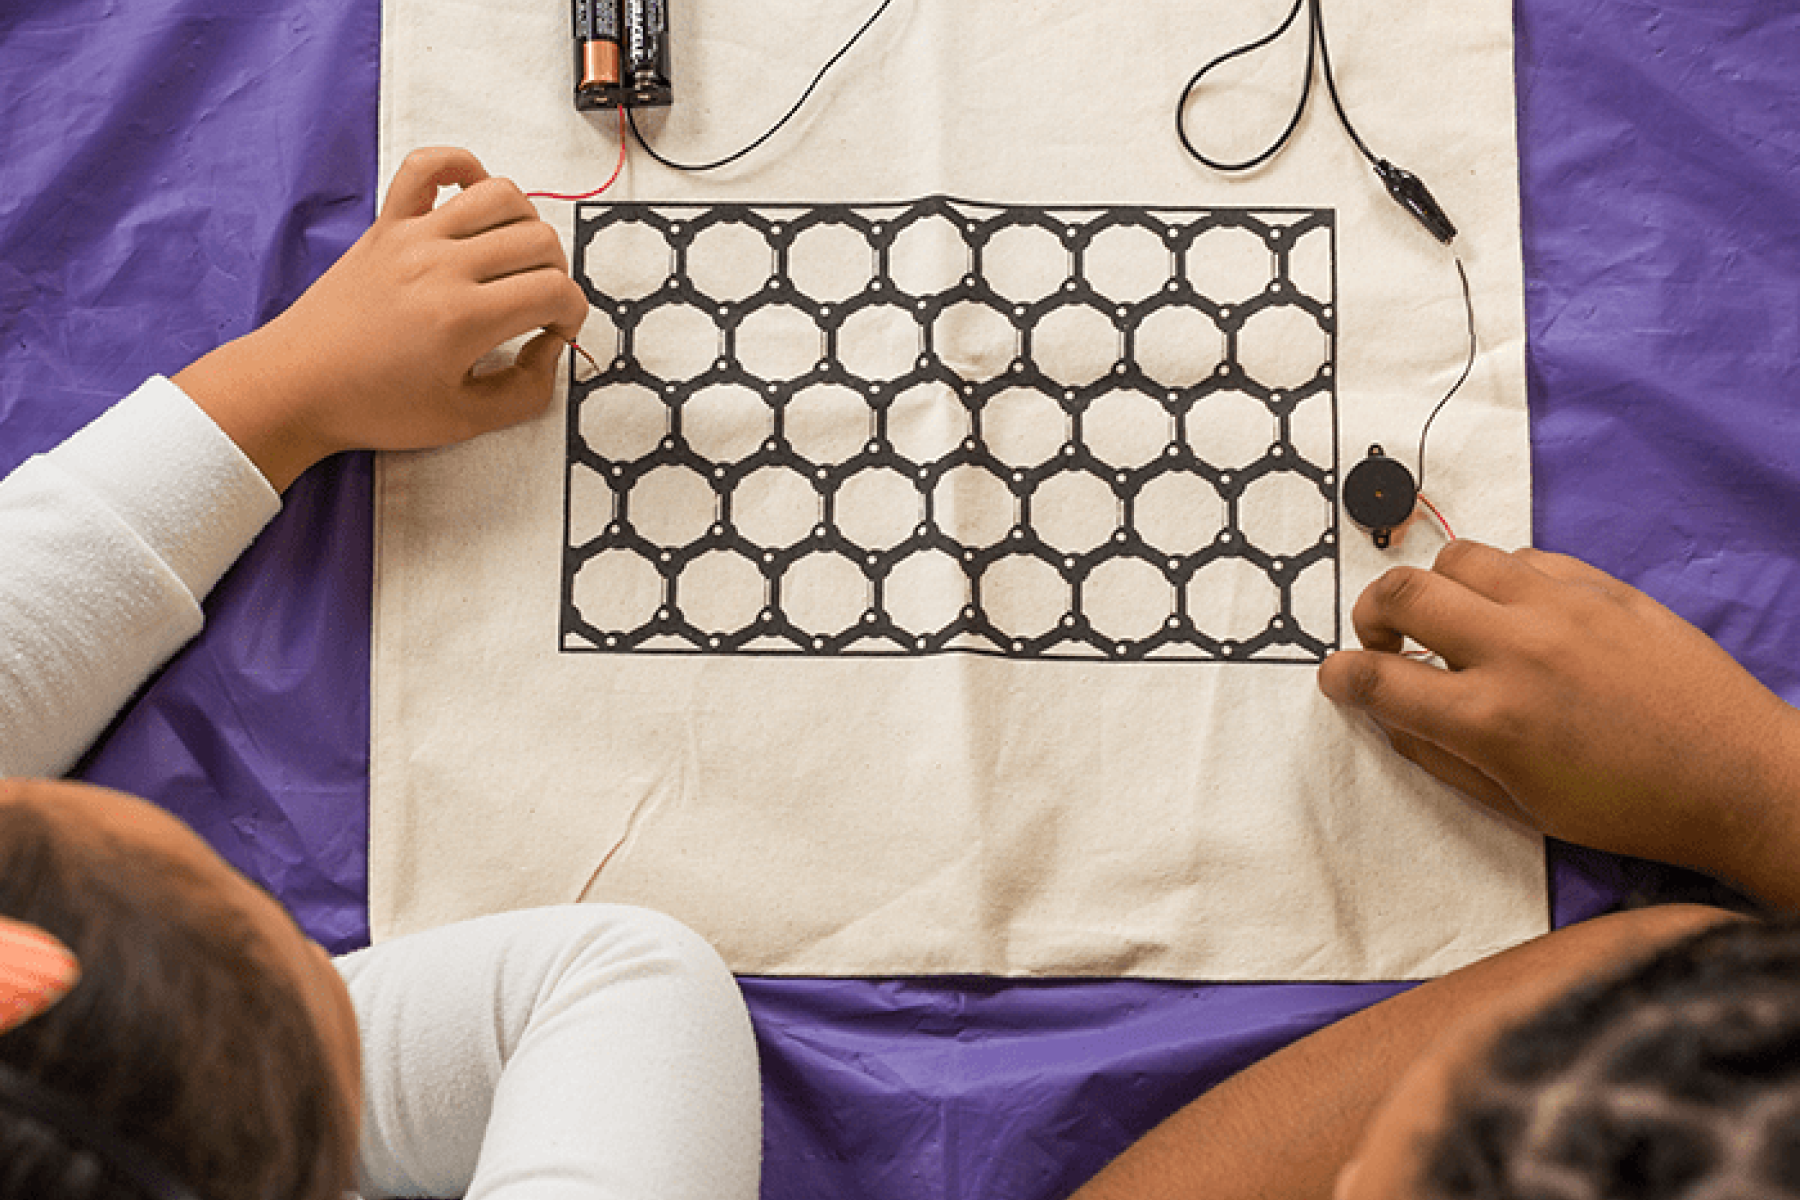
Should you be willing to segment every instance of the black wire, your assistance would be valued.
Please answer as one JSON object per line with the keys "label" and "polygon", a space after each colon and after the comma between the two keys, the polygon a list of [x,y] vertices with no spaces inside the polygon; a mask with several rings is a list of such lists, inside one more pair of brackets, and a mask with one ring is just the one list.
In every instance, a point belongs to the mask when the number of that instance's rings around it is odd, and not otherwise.
{"label": "black wire", "polygon": [[1323,18],[1321,0],[1311,0],[1313,36],[1317,39],[1319,57],[1328,94],[1340,123],[1356,147],[1371,165],[1378,165],[1380,161],[1369,149],[1355,129],[1340,98],[1331,64]]}
{"label": "black wire", "polygon": [[666,158],[651,146],[637,125],[635,110],[627,107],[626,112],[633,133],[642,148],[653,160],[670,169],[687,172],[710,171],[730,164],[751,153],[776,135],[798,112],[833,67],[846,56],[892,4],[893,0],[883,1],[850,39],[819,71],[792,107],[768,130],[754,141],[732,154],[708,163],[684,164]]}
{"label": "black wire", "polygon": [[1472,372],[1478,353],[1478,343],[1470,284],[1461,256],[1457,254],[1455,261],[1465,306],[1468,332],[1468,356],[1461,373],[1455,382],[1433,409],[1421,430],[1418,449],[1418,491],[1424,491],[1426,440],[1438,415],[1462,387]]}
{"label": "black wire", "polygon": [[[1201,67],[1189,80],[1178,100],[1175,117],[1177,135],[1186,152],[1207,167],[1221,172],[1236,173],[1251,170],[1267,162],[1285,146],[1299,125],[1311,96],[1316,62],[1322,70],[1328,94],[1338,119],[1360,152],[1373,164],[1379,161],[1370,151],[1355,129],[1340,99],[1331,65],[1322,14],[1321,0],[1298,0],[1280,24],[1269,34],[1221,54]],[[1193,94],[1206,75],[1225,63],[1268,46],[1288,32],[1304,9],[1308,12],[1307,59],[1299,97],[1291,117],[1277,138],[1260,153],[1239,162],[1225,162],[1202,153],[1189,137],[1186,126],[1186,111]]]}

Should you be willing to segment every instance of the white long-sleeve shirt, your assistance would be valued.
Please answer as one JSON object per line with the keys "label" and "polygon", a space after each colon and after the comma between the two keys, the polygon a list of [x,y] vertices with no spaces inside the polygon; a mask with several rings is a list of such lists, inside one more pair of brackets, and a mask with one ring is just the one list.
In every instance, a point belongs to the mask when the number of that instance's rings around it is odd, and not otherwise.
{"label": "white long-sleeve shirt", "polygon": [[157,376],[55,449],[26,461],[0,484],[0,776],[59,776],[68,770],[144,680],[202,628],[200,601],[279,509],[279,498],[254,465],[174,383]]}
{"label": "white long-sleeve shirt", "polygon": [[[710,946],[666,916],[615,906],[581,905],[499,915],[403,938],[337,960],[358,1012],[366,1077],[361,1160],[365,1195],[467,1196],[484,1200],[586,1200],[603,1197],[751,1199],[757,1195],[761,1143],[759,1083],[752,1032],[736,985]],[[202,628],[201,600],[279,508],[279,499],[252,463],[178,387],[159,376],[53,451],[30,460],[0,483],[0,777],[65,773],[144,680]]]}

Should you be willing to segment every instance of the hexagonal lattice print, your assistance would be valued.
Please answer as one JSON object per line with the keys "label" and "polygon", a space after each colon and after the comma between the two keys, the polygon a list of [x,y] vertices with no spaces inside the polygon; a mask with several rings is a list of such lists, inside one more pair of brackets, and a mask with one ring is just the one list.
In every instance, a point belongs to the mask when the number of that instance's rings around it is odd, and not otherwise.
{"label": "hexagonal lattice print", "polygon": [[1335,224],[1330,210],[995,206],[936,197],[888,205],[588,203],[577,208],[576,272],[616,353],[597,375],[571,384],[561,646],[565,651],[823,655],[972,653],[1113,661],[1318,662],[1337,642]]}

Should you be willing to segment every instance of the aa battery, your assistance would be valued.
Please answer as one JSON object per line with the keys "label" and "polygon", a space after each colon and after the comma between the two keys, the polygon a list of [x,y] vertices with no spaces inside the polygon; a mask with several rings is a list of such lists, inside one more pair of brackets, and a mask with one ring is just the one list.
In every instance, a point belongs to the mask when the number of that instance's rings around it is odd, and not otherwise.
{"label": "aa battery", "polygon": [[625,24],[626,83],[632,95],[627,104],[640,107],[669,105],[673,101],[670,77],[668,0],[623,0]]}
{"label": "aa battery", "polygon": [[673,101],[669,67],[669,28],[667,0],[574,0],[575,102],[578,109],[667,106]]}
{"label": "aa battery", "polygon": [[576,98],[576,108],[585,109],[617,107],[619,89],[623,80],[620,0],[574,0],[573,8]]}

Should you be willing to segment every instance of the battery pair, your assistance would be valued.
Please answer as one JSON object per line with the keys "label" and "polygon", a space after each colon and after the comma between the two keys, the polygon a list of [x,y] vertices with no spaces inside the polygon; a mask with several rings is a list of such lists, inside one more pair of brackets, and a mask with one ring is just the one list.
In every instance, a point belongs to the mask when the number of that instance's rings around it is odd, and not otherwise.
{"label": "battery pair", "polygon": [[574,0],[575,106],[581,110],[669,106],[673,102],[669,70],[669,28],[667,0]]}

